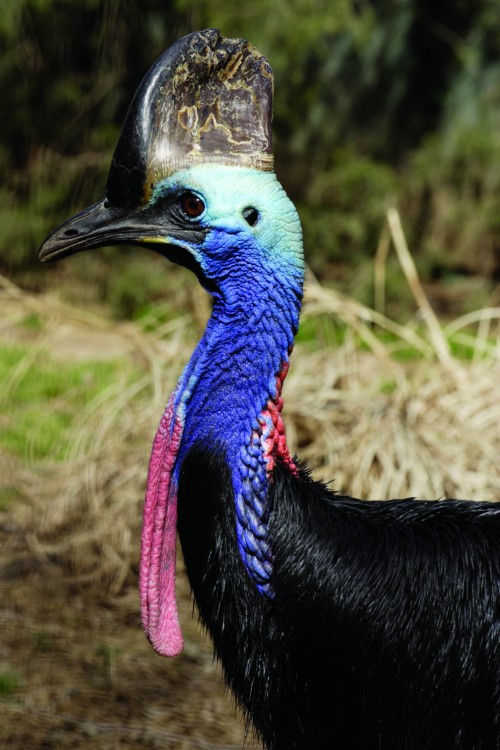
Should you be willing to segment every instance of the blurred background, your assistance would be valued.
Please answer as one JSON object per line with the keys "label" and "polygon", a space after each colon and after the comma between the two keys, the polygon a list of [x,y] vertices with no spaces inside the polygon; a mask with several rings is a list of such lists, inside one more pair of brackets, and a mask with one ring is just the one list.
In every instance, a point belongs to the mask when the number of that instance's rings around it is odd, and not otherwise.
{"label": "blurred background", "polygon": [[186,652],[169,664],[153,654],[140,630],[136,586],[142,498],[151,439],[165,400],[205,325],[210,303],[189,274],[144,251],[106,249],[40,268],[35,252],[48,231],[70,215],[102,197],[111,157],[130,99],[145,72],[168,45],[193,30],[217,26],[225,36],[244,36],[269,58],[275,74],[274,136],[277,174],[301,214],[309,270],[303,321],[285,397],[289,440],[326,480],[335,477],[335,488],[368,497],[399,495],[500,497],[498,412],[500,285],[500,2],[496,0],[254,0],[241,4],[217,0],[3,0],[0,15],[0,498],[0,746],[12,748],[207,748],[254,747],[212,662],[211,648],[192,621],[188,587],[178,562]]}
{"label": "blurred background", "polygon": [[[446,282],[452,298],[467,289],[466,307],[483,303],[494,290],[500,270],[500,222],[498,216],[500,88],[498,0],[442,0],[358,0],[254,0],[238,8],[220,0],[125,0],[121,2],[84,0],[78,4],[61,0],[4,0],[0,21],[0,82],[4,112],[0,126],[0,270],[33,289],[44,283],[48,274],[37,266],[34,250],[44,235],[70,212],[101,198],[112,151],[133,92],[150,64],[171,42],[195,29],[216,25],[227,36],[248,37],[271,61],[275,75],[274,130],[277,172],[300,211],[304,227],[308,261],[315,274],[371,302],[367,262],[374,256],[388,204],[397,203],[404,218],[405,231],[423,280]],[[128,266],[109,276],[103,266],[98,296],[114,304],[118,315],[135,315],[150,295],[158,294],[155,277],[149,279],[141,257],[141,293],[127,282]]]}

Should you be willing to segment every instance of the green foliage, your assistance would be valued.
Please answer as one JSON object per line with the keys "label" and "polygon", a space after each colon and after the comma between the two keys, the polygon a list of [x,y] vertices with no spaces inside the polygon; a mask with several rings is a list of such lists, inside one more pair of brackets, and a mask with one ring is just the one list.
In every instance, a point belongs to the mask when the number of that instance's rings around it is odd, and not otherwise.
{"label": "green foliage", "polygon": [[407,173],[407,178],[400,191],[400,201],[403,214],[407,219],[414,249],[426,260],[427,274],[442,275],[445,271],[456,270],[480,274],[487,278],[498,272],[500,260],[500,226],[498,204],[500,188],[500,138],[497,130],[492,128],[490,123],[484,122],[474,125],[464,125],[449,133],[447,138],[434,137],[428,140],[410,162]]}
{"label": "green foliage", "polygon": [[7,699],[11,699],[19,689],[21,685],[21,679],[18,674],[8,671],[0,672],[0,699],[6,700]]}
{"label": "green foliage", "polygon": [[161,299],[165,292],[165,280],[163,274],[158,274],[158,265],[142,254],[135,253],[116,269],[110,278],[108,288],[107,299],[110,304],[113,315],[117,318],[136,318],[156,300]]}
{"label": "green foliage", "polygon": [[355,266],[367,252],[373,254],[380,236],[387,207],[393,198],[396,188],[396,179],[394,173],[389,167],[352,152],[345,150],[335,154],[331,168],[317,175],[312,181],[300,211],[303,224],[306,247],[314,251],[311,264],[316,272],[321,272],[326,261]]}
{"label": "green foliage", "polygon": [[37,650],[42,653],[51,653],[54,649],[54,645],[55,639],[53,634],[49,632],[45,631],[34,632],[33,637]]}
{"label": "green foliage", "polygon": [[345,339],[346,330],[345,326],[334,319],[331,315],[319,314],[320,315],[308,316],[302,320],[295,341],[299,344],[303,344],[314,350],[321,348],[331,348],[341,344]]}
{"label": "green foliage", "polygon": [[117,362],[105,362],[65,363],[64,368],[56,362],[41,356],[34,358],[32,347],[0,345],[0,378],[2,409],[5,413],[0,434],[0,447],[15,455],[36,460],[49,456],[55,460],[64,458],[68,446],[66,440],[78,414],[99,394],[116,381]]}
{"label": "green foliage", "polygon": [[167,23],[171,9],[168,2],[127,3],[126,9],[121,3],[105,3],[95,0],[74,3],[62,0],[7,0],[0,24],[0,44],[9,51],[0,62],[0,86],[4,111],[9,114],[0,120],[0,270],[11,274],[36,266],[36,250],[45,234],[71,212],[95,200],[102,195],[111,154],[133,90],[156,55],[180,33],[184,33],[181,13],[175,23]]}
{"label": "green foliage", "polygon": [[[47,232],[64,218],[102,196],[111,154],[133,91],[156,56],[174,40],[194,29],[216,25],[225,35],[249,38],[272,61],[276,85],[274,124],[277,172],[303,217],[307,256],[318,274],[331,277],[333,265],[342,267],[342,281],[363,280],[362,263],[373,255],[385,221],[387,203],[398,203],[411,246],[425,279],[455,272],[478,273],[492,280],[500,271],[499,169],[500,83],[498,8],[495,0],[473,2],[414,0],[353,3],[349,0],[257,0],[244,6],[220,0],[130,0],[125,4],[88,0],[76,4],[65,0],[5,0],[0,18],[0,43],[6,51],[0,61],[0,84],[5,115],[0,122],[0,273],[31,275],[31,284],[38,286],[36,249]],[[124,258],[117,273],[115,257],[102,256],[100,286],[118,315],[134,316],[159,294],[157,285],[141,275],[138,263]]]}
{"label": "green foliage", "polygon": [[0,487],[0,512],[8,511],[15,502],[20,499],[21,495],[18,488],[12,484],[4,485],[3,483]]}

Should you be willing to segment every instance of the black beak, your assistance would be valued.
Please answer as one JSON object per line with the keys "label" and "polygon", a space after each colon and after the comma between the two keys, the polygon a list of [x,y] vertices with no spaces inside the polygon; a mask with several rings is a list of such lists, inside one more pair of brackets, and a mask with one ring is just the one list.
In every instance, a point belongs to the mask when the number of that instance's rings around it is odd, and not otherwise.
{"label": "black beak", "polygon": [[38,258],[43,262],[56,260],[88,249],[125,244],[146,246],[161,254],[169,260],[194,272],[203,286],[209,291],[214,291],[216,287],[210,279],[206,278],[198,261],[195,256],[194,248],[202,243],[208,230],[201,227],[183,227],[176,222],[145,207],[124,209],[112,206],[105,200],[93,205],[61,224],[50,233],[39,249]]}
{"label": "black beak", "polygon": [[114,207],[108,207],[104,200],[89,207],[55,228],[48,236],[39,249],[38,258],[43,262],[62,258],[88,249],[119,244],[143,244],[147,237],[153,240],[154,234],[158,237],[157,241],[161,242],[159,227],[141,226],[134,215]]}
{"label": "black beak", "polygon": [[189,246],[202,242],[207,230],[183,230],[176,224],[167,222],[144,207],[136,209],[115,207],[110,205],[104,200],[93,205],[64,222],[49,234],[39,249],[38,258],[43,262],[59,259],[89,249],[123,244],[148,246],[175,262],[190,266],[190,260],[181,256],[190,255]]}

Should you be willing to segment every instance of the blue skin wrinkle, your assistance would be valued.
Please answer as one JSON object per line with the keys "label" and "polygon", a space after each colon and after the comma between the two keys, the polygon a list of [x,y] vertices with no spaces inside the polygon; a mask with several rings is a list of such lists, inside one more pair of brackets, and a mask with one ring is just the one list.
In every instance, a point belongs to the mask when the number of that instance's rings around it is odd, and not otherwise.
{"label": "blue skin wrinkle", "polygon": [[[213,311],[204,334],[178,383],[174,409],[185,425],[174,471],[176,483],[185,453],[196,444],[218,448],[224,452],[231,471],[236,510],[238,547],[243,561],[258,590],[271,597],[272,548],[268,535],[268,479],[263,450],[258,436],[251,433],[262,429],[257,417],[276,395],[276,378],[288,356],[298,325],[303,283],[303,267],[300,225],[296,212],[274,175],[243,168],[204,166],[184,171],[154,188],[153,202],[172,191],[191,190],[202,197],[207,209],[198,222],[209,230],[202,246],[185,246],[185,250],[193,254],[207,278],[215,282]],[[244,220],[242,213],[247,206],[255,207],[261,216],[257,225],[251,228]]]}

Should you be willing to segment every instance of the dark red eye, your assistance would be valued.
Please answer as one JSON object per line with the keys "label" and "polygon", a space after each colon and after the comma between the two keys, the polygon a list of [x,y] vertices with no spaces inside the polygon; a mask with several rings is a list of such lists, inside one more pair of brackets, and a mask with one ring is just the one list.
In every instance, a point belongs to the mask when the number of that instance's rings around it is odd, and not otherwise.
{"label": "dark red eye", "polygon": [[205,211],[205,204],[197,195],[191,192],[185,192],[180,197],[180,207],[184,214],[189,218],[198,218]]}

